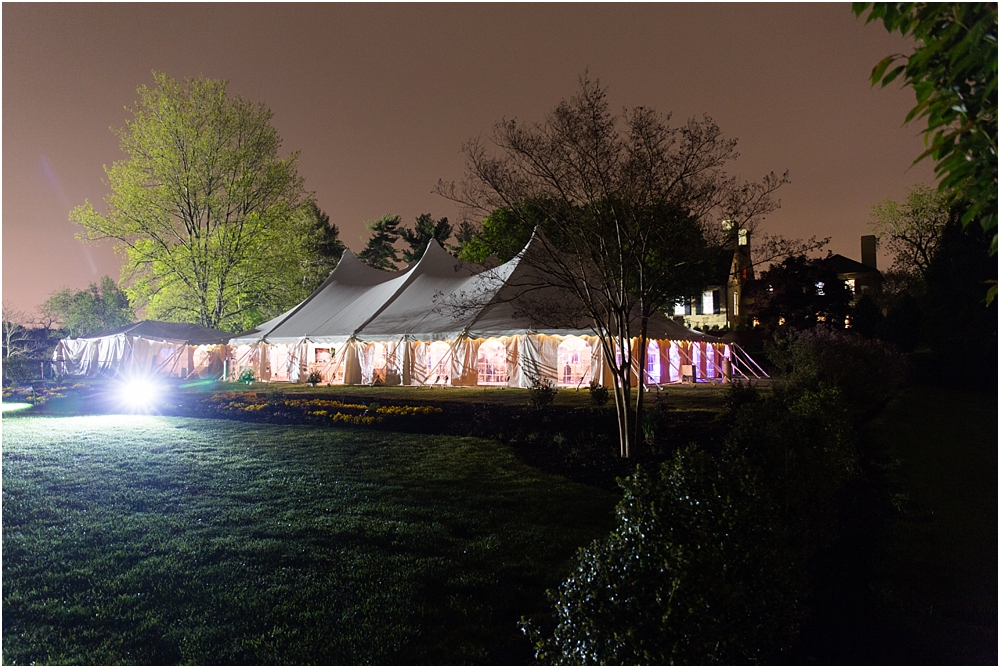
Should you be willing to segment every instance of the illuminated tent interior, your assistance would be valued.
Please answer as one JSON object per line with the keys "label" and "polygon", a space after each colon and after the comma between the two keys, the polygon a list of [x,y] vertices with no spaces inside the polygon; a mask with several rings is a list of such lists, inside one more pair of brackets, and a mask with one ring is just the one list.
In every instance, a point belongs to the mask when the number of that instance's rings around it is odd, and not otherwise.
{"label": "illuminated tent interior", "polygon": [[92,377],[152,373],[177,377],[219,378],[223,374],[227,351],[226,342],[231,335],[222,331],[189,324],[146,320],[107,331],[80,337],[61,339],[55,349],[52,360],[55,373],[59,375],[84,376]]}
{"label": "illuminated tent interior", "polygon": [[[306,300],[281,316],[230,339],[229,377],[234,380],[248,367],[262,381],[304,382],[311,372],[319,373],[323,384],[357,384],[526,387],[543,380],[564,388],[586,386],[593,380],[608,387],[613,383],[597,336],[585,323],[567,321],[558,326],[542,327],[534,314],[548,304],[554,307],[573,302],[567,295],[548,285],[534,263],[523,262],[535,242],[534,238],[519,256],[492,269],[457,260],[432,239],[421,260],[400,271],[386,272],[366,266],[348,250],[326,281]],[[681,382],[686,376],[699,381],[719,382],[730,372],[741,376],[753,373],[732,347],[716,339],[688,329],[664,316],[651,317],[645,363],[646,382],[655,385]],[[637,341],[633,340],[633,359],[639,360]]]}

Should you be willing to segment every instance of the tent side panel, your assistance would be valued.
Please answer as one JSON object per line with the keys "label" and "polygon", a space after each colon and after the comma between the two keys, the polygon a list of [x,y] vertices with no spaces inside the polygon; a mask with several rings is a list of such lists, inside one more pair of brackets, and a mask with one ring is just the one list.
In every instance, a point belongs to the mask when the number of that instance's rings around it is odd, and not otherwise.
{"label": "tent side panel", "polygon": [[418,386],[423,385],[427,383],[429,370],[427,365],[429,348],[429,343],[421,341],[412,341],[410,350],[412,362],[410,369],[410,380],[409,385]]}
{"label": "tent side panel", "polygon": [[522,377],[521,352],[524,335],[517,335],[502,339],[505,344],[507,356],[506,358],[507,384],[508,387],[525,387],[531,384],[522,384],[521,375]]}
{"label": "tent side panel", "polygon": [[357,341],[352,340],[343,345],[346,349],[344,379],[343,383],[346,385],[357,385],[362,383],[362,372],[359,351],[359,345]]}
{"label": "tent side panel", "polygon": [[453,343],[452,368],[452,385],[465,386],[478,386],[478,352],[481,341],[462,336]]}

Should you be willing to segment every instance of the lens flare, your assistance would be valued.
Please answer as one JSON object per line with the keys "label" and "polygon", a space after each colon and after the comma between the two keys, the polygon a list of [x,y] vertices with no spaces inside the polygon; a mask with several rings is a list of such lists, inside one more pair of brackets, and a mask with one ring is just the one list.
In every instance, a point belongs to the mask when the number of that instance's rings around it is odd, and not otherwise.
{"label": "lens flare", "polygon": [[118,398],[123,405],[134,412],[146,412],[155,408],[163,393],[162,385],[155,379],[147,377],[133,377],[122,380],[118,389]]}

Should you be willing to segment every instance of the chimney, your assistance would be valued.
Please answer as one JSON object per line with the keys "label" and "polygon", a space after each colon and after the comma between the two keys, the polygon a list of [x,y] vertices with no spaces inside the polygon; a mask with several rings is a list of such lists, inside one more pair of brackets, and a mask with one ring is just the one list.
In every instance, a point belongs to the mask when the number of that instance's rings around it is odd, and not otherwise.
{"label": "chimney", "polygon": [[877,269],[876,235],[865,235],[861,237],[861,263],[873,269]]}

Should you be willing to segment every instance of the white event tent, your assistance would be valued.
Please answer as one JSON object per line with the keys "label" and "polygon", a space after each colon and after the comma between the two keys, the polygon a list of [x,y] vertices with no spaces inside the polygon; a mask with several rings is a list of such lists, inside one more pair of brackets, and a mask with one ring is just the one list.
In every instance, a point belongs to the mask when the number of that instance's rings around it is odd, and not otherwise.
{"label": "white event tent", "polygon": [[[563,387],[584,387],[593,380],[608,387],[613,383],[597,335],[585,322],[567,322],[557,327],[543,327],[535,313],[547,303],[564,307],[573,301],[546,284],[543,275],[522,259],[532,250],[535,238],[517,258],[491,269],[457,260],[432,239],[421,259],[402,271],[386,272],[366,266],[348,250],[326,281],[305,301],[279,317],[231,338],[229,378],[234,379],[247,367],[262,381],[304,382],[310,372],[319,372],[323,383],[340,384],[432,385],[528,387],[541,380]],[[741,373],[731,347],[715,338],[698,333],[661,315],[649,320],[649,343],[645,357],[646,382],[653,385],[681,382],[683,373],[699,380],[722,381],[724,372]],[[536,296],[528,295],[527,286],[535,286]]]}
{"label": "white event tent", "polygon": [[138,373],[145,374],[152,373],[180,377],[219,378],[223,373],[227,352],[226,342],[230,334],[222,331],[191,324],[144,320],[111,330],[75,338],[66,338],[59,341],[53,353],[52,363],[56,374],[63,375],[96,377]]}

